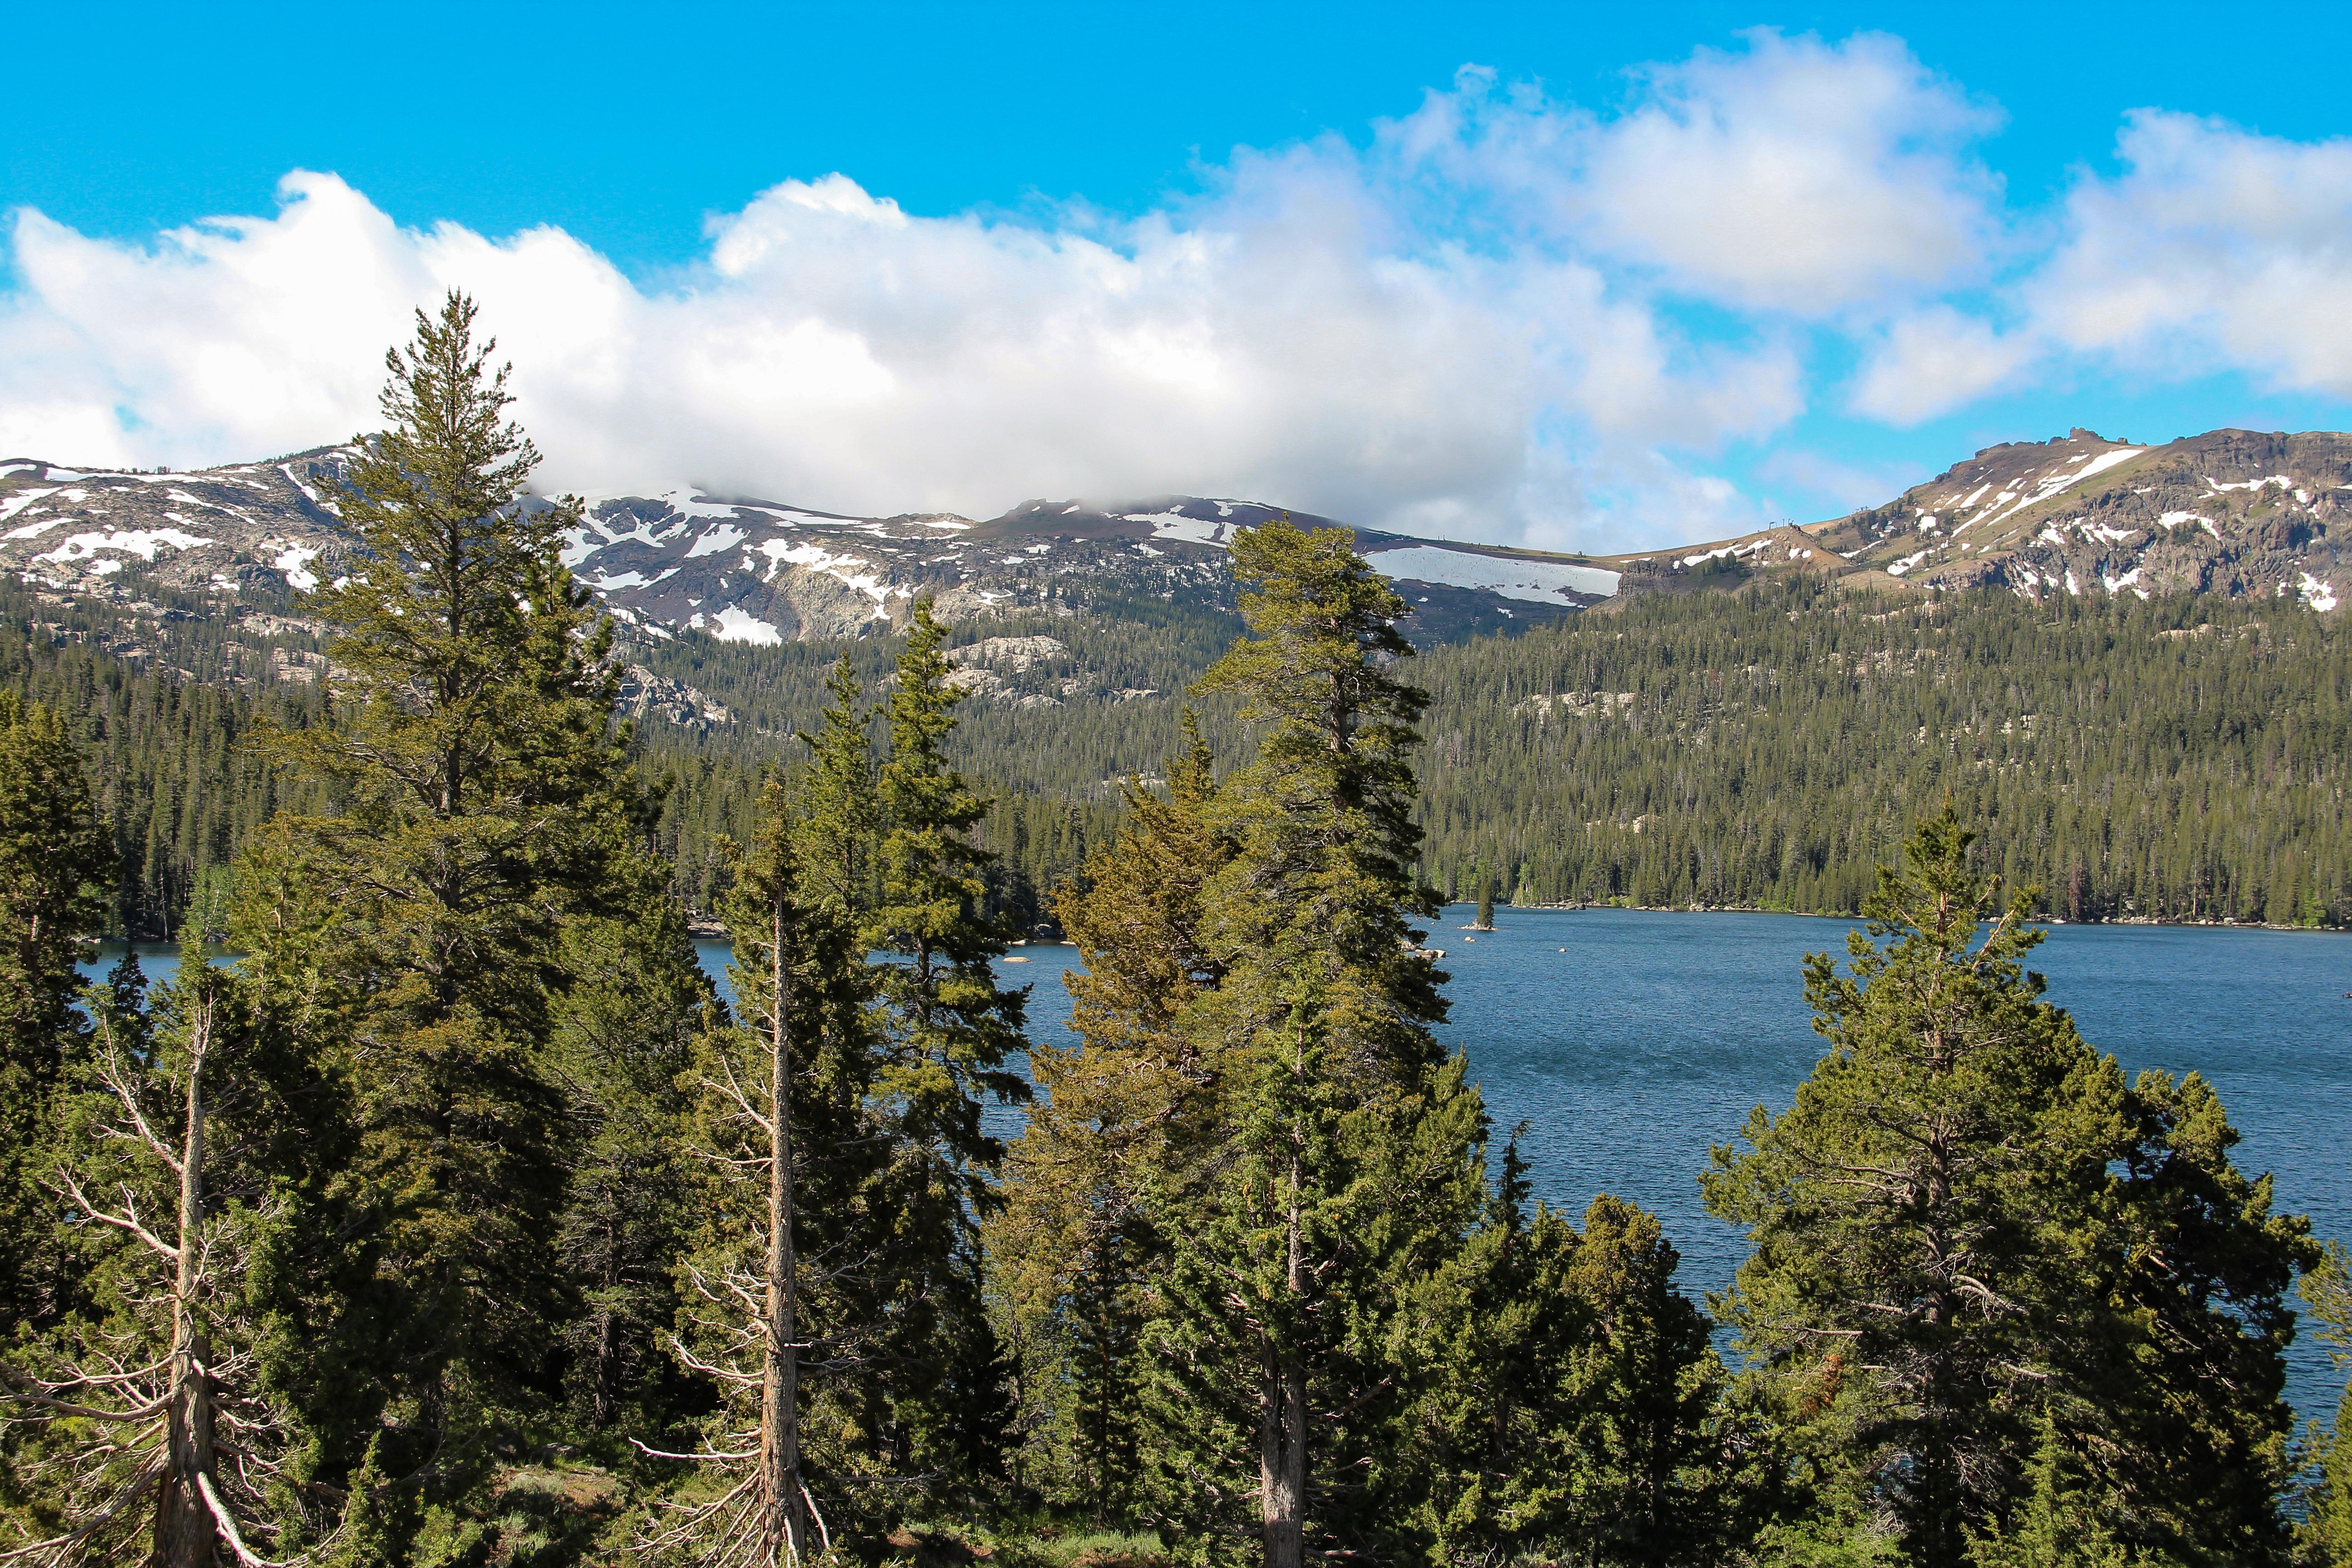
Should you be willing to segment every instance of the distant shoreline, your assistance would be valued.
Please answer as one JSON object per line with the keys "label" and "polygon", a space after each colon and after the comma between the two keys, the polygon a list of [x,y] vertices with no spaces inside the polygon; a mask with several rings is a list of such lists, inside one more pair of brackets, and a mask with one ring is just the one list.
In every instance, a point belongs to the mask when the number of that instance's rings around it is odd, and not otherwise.
{"label": "distant shoreline", "polygon": [[[1563,912],[1604,911],[1678,914],[1755,913],[1859,923],[1865,919],[1861,914],[1800,910],[1752,906],[1645,906],[1592,902],[1548,902],[1532,904],[1497,905],[1496,914],[1541,910]],[[2173,920],[2126,915],[2104,920],[2072,920],[2037,915],[2028,921],[2032,925],[2098,927],[2123,926],[2212,930],[2237,930],[2345,935],[2352,932],[2352,927],[2337,925],[2317,926],[2223,920]],[[1469,900],[1454,900],[1444,908],[1468,907]]]}
{"label": "distant shoreline", "polygon": [[[1532,910],[1548,910],[1572,914],[1580,910],[1619,910],[1626,914],[1789,914],[1796,920],[1837,920],[1857,925],[1862,914],[1822,914],[1820,910],[1760,910],[1753,905],[1627,905],[1618,902],[1514,902],[1510,905],[1496,905],[1496,914],[1516,914]],[[2348,936],[2352,926],[2278,926],[2256,920],[2152,920],[2140,914],[2120,914],[2113,920],[2057,920],[2053,917],[2034,917],[2033,926],[2176,926],[2182,931],[2304,931],[2311,936]],[[700,941],[725,941],[728,930],[713,920],[693,920],[688,927]],[[1028,937],[1029,947],[1067,947],[1069,943]],[[1450,910],[1474,907],[1465,899],[1445,905]]]}

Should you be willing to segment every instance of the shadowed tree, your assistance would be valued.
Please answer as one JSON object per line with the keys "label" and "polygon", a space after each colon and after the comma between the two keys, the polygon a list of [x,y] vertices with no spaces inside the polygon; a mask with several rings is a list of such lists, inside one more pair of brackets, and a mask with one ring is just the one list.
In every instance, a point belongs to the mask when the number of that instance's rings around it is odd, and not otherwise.
{"label": "shadowed tree", "polygon": [[51,1321],[69,1302],[71,1289],[52,1237],[52,1205],[39,1176],[54,1141],[53,1101],[59,1073],[87,1040],[88,1026],[72,1006],[81,979],[74,967],[84,942],[100,931],[116,869],[109,835],[98,816],[81,762],[56,712],[0,691],[0,1327]]}
{"label": "shadowed tree", "polygon": [[1420,834],[1410,815],[1418,790],[1409,759],[1425,697],[1391,671],[1412,648],[1393,627],[1406,605],[1354,552],[1344,530],[1307,533],[1283,520],[1237,535],[1233,555],[1250,636],[1207,674],[1202,689],[1235,692],[1262,735],[1256,757],[1221,784],[1216,826],[1235,849],[1204,890],[1204,946],[1223,970],[1218,985],[1188,1005],[1181,1026],[1215,1078],[1222,1132],[1166,1201],[1174,1251],[1166,1277],[1167,1314],[1150,1331],[1154,1358],[1187,1417],[1173,1423],[1161,1467],[1202,1528],[1232,1529],[1234,1504],[1248,1497],[1269,1568],[1297,1568],[1309,1549],[1376,1543],[1393,1527],[1361,1479],[1402,1387],[1381,1327],[1402,1293],[1453,1250],[1479,1211],[1479,1100],[1429,1033],[1445,1007],[1409,918],[1435,912],[1434,893],[1413,878]]}

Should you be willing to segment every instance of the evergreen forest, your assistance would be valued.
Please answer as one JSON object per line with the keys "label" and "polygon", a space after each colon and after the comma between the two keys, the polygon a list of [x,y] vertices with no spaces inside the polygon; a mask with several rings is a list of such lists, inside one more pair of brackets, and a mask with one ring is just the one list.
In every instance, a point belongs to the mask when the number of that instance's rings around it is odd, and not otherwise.
{"label": "evergreen forest", "polygon": [[[1449,898],[1472,902],[1480,864],[1507,903],[1762,909],[1855,916],[1922,803],[1952,798],[2008,880],[2041,889],[2037,915],[2070,921],[2148,920],[2336,926],[2352,920],[2352,826],[2344,793],[2352,744],[2352,640],[2339,617],[2215,596],[2031,602],[2001,591],[1892,601],[1801,581],[1650,599],[1563,625],[1427,649],[1414,668],[1430,699],[1422,773],[1420,872]],[[59,606],[13,583],[0,585],[0,686],[58,712],[77,734],[120,849],[109,931],[172,941],[192,910],[217,933],[222,877],[276,809],[320,782],[292,775],[244,740],[255,724],[337,722],[317,691],[320,641],[281,615],[226,622],[201,606],[166,607],[159,623],[89,600]],[[966,700],[949,751],[992,807],[979,831],[991,852],[990,905],[1032,929],[1053,921],[1047,894],[1117,827],[1122,778],[1159,776],[1189,710],[1224,759],[1246,753],[1255,737],[1228,696],[1185,696],[1241,627],[1229,616],[1153,602],[1102,607],[1081,621],[1022,617],[965,629],[955,639],[1053,634],[1073,650],[1040,678],[1085,667],[1161,695],[1141,701],[1024,708]],[[628,647],[627,656],[727,705],[729,726],[639,721],[629,765],[657,805],[654,840],[698,916],[712,916],[730,874],[719,841],[750,833],[761,773],[815,721],[837,662],[876,690],[891,679],[900,638],[732,647],[694,636]]]}
{"label": "evergreen forest", "polygon": [[[2234,1163],[2227,1110],[2201,1078],[2123,1073],[2028,967],[2047,910],[2333,921],[2342,914],[2343,643],[2268,606],[1828,602],[1763,588],[1419,655],[1396,628],[1409,606],[1338,531],[1271,523],[1235,539],[1239,621],[1137,615],[1117,636],[1169,704],[1122,704],[1047,749],[1019,710],[968,697],[929,605],[889,643],[777,648],[740,666],[730,733],[670,737],[624,718],[615,630],[561,563],[567,509],[521,504],[536,457],[469,300],[455,294],[393,358],[381,414],[338,500],[369,566],[313,597],[321,646],[164,618],[136,658],[89,609],[22,601],[0,729],[0,1557],[46,1565],[1039,1564],[1507,1564],[2168,1568],[2352,1565],[2352,1427],[2298,1432],[2282,1392],[2298,1291],[2320,1333],[2352,1356],[2352,1261]],[[1863,923],[1799,974],[1823,1049],[1790,1108],[1724,1129],[1701,1190],[1751,1248],[1728,1292],[1695,1301],[1656,1216],[1603,1193],[1576,1214],[1540,1203],[1461,1057],[1438,1044],[1447,980],[1423,939],[1449,891],[1489,906],[1511,897],[1823,904]],[[1078,946],[1074,1047],[1038,1043],[995,962],[1045,921]],[[179,933],[180,966],[152,985],[134,954],[85,985],[90,942],[122,929]],[[728,1000],[697,966],[695,923],[715,916],[733,942]],[[1016,1139],[987,1131],[992,1106],[1026,1108]]]}

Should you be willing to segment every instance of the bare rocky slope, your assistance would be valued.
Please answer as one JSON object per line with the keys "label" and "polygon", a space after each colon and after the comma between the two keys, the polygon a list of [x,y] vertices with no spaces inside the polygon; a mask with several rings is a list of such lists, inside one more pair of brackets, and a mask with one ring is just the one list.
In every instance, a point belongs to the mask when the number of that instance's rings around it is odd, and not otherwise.
{"label": "bare rocky slope", "polygon": [[2063,438],[1995,446],[1884,505],[1831,521],[1605,563],[1623,574],[1623,592],[1654,590],[1792,570],[1825,574],[1885,587],[2002,584],[2025,596],[2212,592],[2232,596],[2290,597],[2321,613],[2335,611],[2352,587],[2352,435],[2325,432],[2285,435],[2224,429],[2150,447],[2113,441],[2079,427]]}

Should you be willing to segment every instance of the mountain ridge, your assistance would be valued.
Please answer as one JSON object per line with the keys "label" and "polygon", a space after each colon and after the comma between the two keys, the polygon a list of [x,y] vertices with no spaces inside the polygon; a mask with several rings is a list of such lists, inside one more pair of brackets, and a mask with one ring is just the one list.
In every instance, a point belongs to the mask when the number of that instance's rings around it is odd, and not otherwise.
{"label": "mountain ridge", "polygon": [[[2062,438],[1991,446],[1882,505],[1811,524],[1781,524],[1726,539],[1617,555],[1572,554],[1350,529],[1358,548],[1415,606],[1408,629],[1425,644],[1528,626],[1654,594],[1720,588],[1792,572],[1895,592],[2000,584],[2022,595],[2202,592],[2294,598],[2320,614],[2336,610],[2352,586],[2352,434],[2217,431],[2158,446],[2133,446],[2078,427]],[[1139,598],[1178,599],[1230,610],[1234,595],[1225,555],[1234,531],[1286,514],[1306,526],[1349,526],[1260,501],[1178,495],[1115,501],[1029,500],[990,520],[932,512],[861,518],[675,484],[655,492],[588,497],[564,560],[623,624],[653,639],[696,632],[754,647],[890,630],[922,596],[954,622],[1087,614]],[[29,458],[0,461],[0,568],[37,589],[134,602],[150,583],[231,616],[278,611],[356,559],[333,497],[352,448],[323,447],[269,460],[179,472],[76,469]]]}

